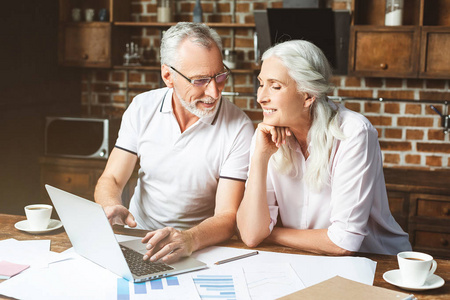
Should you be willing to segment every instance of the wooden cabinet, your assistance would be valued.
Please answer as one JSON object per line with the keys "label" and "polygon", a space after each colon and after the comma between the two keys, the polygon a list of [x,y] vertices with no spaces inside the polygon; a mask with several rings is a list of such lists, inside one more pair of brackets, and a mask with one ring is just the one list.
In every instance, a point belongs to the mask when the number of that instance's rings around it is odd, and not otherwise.
{"label": "wooden cabinet", "polygon": [[[110,68],[116,63],[120,56],[121,48],[116,47],[118,42],[122,42],[125,37],[123,31],[115,29],[112,22],[117,21],[126,21],[130,16],[130,4],[129,0],[102,0],[98,1],[92,0],[59,0],[60,9],[59,18],[59,39],[58,60],[60,65],[65,66],[87,67]],[[85,9],[94,9],[94,20],[91,22],[85,22],[84,13]],[[73,9],[81,9],[81,17],[80,21],[74,21],[71,13]],[[98,15],[100,9],[106,9],[108,13],[107,20],[100,22]]]}
{"label": "wooden cabinet", "polygon": [[389,203],[393,216],[405,231],[409,233],[410,240],[414,250],[429,253],[433,255],[450,258],[450,187],[449,183],[450,171],[431,171],[399,169],[385,169],[386,184],[388,193]]}
{"label": "wooden cabinet", "polygon": [[438,0],[434,1],[418,0],[404,0],[404,7],[402,11],[403,21],[401,26],[384,26],[385,16],[385,0],[353,0],[353,16],[350,36],[349,57],[349,75],[357,76],[378,77],[421,78],[450,78],[450,59],[445,50],[450,46],[450,0]]}
{"label": "wooden cabinet", "polygon": [[[41,185],[41,200],[45,203],[51,203],[45,188],[45,184],[48,184],[90,200],[94,201],[94,192],[98,179],[101,175],[106,165],[106,160],[96,159],[64,158],[46,156],[40,158],[41,177],[40,187]],[[137,182],[137,167],[124,189],[122,199],[123,204],[128,207],[129,201],[130,200]]]}

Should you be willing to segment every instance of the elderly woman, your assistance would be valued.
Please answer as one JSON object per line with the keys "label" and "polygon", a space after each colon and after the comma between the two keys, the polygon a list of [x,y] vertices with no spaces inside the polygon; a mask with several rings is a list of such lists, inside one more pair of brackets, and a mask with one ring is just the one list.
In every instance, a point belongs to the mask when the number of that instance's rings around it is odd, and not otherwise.
{"label": "elderly woman", "polygon": [[[382,158],[377,131],[365,117],[330,101],[326,95],[332,90],[330,83],[331,69],[326,58],[320,49],[311,43],[303,40],[295,40],[279,44],[267,50],[262,57],[263,63],[259,77],[258,101],[263,109],[264,119],[255,132],[252,143],[250,171],[245,194],[237,214],[237,224],[242,240],[251,248],[265,241],[317,253],[335,255],[349,255],[357,251],[384,254],[394,254],[411,248],[407,235],[393,218],[389,209],[382,166]],[[277,221],[283,223],[276,227]]]}

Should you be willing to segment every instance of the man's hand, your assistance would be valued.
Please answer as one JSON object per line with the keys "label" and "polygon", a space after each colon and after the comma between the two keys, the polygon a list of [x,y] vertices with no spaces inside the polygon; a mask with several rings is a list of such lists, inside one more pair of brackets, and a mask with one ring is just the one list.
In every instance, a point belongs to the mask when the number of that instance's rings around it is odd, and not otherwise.
{"label": "man's hand", "polygon": [[156,231],[148,232],[142,240],[143,243],[147,243],[147,251],[143,259],[150,259],[150,261],[156,261],[160,259],[166,263],[171,263],[176,261],[183,257],[190,256],[193,251],[193,238],[189,231],[181,231],[170,227],[167,227]]}
{"label": "man's hand", "polygon": [[122,205],[111,205],[113,206],[108,206],[104,207],[104,210],[107,217],[111,225],[127,225],[130,227],[136,227],[137,225],[133,215],[129,212],[127,208]]}

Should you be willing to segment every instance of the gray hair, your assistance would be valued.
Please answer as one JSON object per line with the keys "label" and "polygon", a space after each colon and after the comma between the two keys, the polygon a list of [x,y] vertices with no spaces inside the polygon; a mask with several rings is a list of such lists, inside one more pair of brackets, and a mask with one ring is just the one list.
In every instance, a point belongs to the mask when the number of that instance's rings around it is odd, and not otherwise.
{"label": "gray hair", "polygon": [[[314,146],[313,153],[310,153],[310,162],[309,167],[306,172],[302,172],[308,185],[314,189],[319,190],[325,185],[329,183],[329,161],[332,147],[335,139],[346,139],[340,128],[339,110],[334,105],[330,103],[327,96],[333,89],[330,80],[332,72],[329,62],[321,50],[316,46],[310,42],[303,40],[293,40],[276,45],[269,49],[262,55],[262,61],[273,56],[277,57],[287,69],[290,76],[297,84],[297,90],[308,94],[316,98],[310,109],[312,121],[311,127],[308,133],[308,146],[311,142]],[[295,152],[284,144],[272,157],[272,162],[278,171],[284,173],[291,174],[295,176],[299,173],[299,167],[295,159]]]}
{"label": "gray hair", "polygon": [[167,30],[163,35],[160,48],[160,57],[161,65],[166,64],[166,65],[175,66],[179,62],[178,51],[179,45],[185,40],[189,38],[191,42],[209,49],[215,44],[222,53],[222,42],[220,37],[217,32],[206,25],[201,23],[180,22]]}

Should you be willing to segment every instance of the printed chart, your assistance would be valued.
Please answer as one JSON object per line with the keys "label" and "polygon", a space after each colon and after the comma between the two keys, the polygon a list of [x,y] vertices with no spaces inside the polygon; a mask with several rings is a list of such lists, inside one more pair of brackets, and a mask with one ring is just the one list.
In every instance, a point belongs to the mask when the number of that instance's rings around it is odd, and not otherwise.
{"label": "printed chart", "polygon": [[197,293],[195,286],[190,277],[182,277],[172,276],[164,278],[138,283],[131,282],[121,278],[117,278],[117,300],[147,299],[179,299],[181,294],[186,299],[200,299]]}
{"label": "printed chart", "polygon": [[213,272],[207,273],[201,272],[203,273],[192,276],[193,282],[194,282],[201,299],[222,299],[235,300],[250,299],[246,285],[246,282],[242,270],[231,272],[222,272],[214,270]]}

